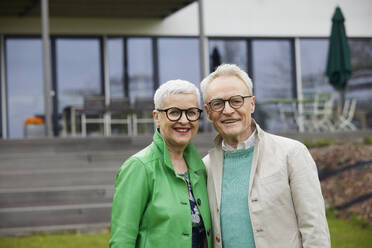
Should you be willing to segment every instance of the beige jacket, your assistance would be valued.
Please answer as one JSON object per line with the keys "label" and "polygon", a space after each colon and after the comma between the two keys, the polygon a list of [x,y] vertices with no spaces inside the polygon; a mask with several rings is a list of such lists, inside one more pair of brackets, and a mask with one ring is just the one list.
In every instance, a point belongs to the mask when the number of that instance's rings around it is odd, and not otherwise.
{"label": "beige jacket", "polygon": [[[327,221],[325,215],[325,206],[321,191],[320,184],[315,163],[306,147],[301,143],[294,140],[270,134],[262,130],[255,122],[251,124],[256,126],[257,134],[253,157],[251,170],[248,201],[256,248],[280,248],[315,247],[319,248],[330,247],[330,239]],[[206,166],[208,178],[207,184],[212,220],[214,248],[221,248],[222,244],[219,208],[220,210],[223,161],[223,152],[221,148],[222,137],[216,136],[216,145],[203,160]]]}

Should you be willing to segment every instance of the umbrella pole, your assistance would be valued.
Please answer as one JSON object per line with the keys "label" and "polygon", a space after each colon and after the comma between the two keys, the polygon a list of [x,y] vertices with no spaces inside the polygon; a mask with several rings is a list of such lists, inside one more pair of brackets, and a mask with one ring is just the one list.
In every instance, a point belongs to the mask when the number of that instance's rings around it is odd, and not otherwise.
{"label": "umbrella pole", "polygon": [[343,95],[343,91],[342,90],[338,90],[338,97],[337,112],[337,113],[339,117],[342,113],[342,107],[343,97],[344,99]]}

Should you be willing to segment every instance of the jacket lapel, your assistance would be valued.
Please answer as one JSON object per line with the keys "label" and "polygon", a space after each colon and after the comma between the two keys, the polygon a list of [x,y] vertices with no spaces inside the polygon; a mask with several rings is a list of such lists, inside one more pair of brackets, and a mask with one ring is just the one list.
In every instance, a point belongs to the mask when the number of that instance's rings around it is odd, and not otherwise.
{"label": "jacket lapel", "polygon": [[253,156],[252,162],[250,175],[249,188],[248,197],[251,195],[252,185],[255,178],[257,167],[261,154],[260,154],[263,149],[260,148],[260,144],[262,144],[261,140],[263,139],[263,134],[264,136],[263,130],[259,127],[258,123],[257,125],[253,119],[252,124],[253,125],[254,124],[256,128],[257,133],[257,137],[255,146]]}
{"label": "jacket lapel", "polygon": [[214,185],[216,195],[216,199],[218,208],[220,208],[221,198],[222,179],[223,163],[223,153],[221,149],[221,146],[217,146],[216,148],[211,150],[210,153],[211,161],[215,161],[216,163],[209,165],[211,166],[211,170],[210,170],[212,174]]}

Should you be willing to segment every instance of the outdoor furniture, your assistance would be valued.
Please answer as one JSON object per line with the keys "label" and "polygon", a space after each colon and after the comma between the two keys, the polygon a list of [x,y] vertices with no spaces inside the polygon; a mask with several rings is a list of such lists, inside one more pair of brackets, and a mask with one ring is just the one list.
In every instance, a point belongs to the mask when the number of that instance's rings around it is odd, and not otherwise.
{"label": "outdoor furniture", "polygon": [[316,93],[310,95],[314,98],[305,98],[301,100],[295,99],[283,99],[273,100],[267,103],[272,103],[277,105],[279,110],[280,117],[284,125],[285,131],[288,131],[292,119],[297,127],[299,131],[313,132],[330,131],[335,131],[334,125],[332,121],[333,113],[333,103],[334,101],[333,94],[329,93]]}
{"label": "outdoor furniture", "polygon": [[333,115],[333,111],[334,97],[332,93],[318,93],[315,95],[314,104],[314,111],[311,117],[312,124],[316,132],[317,131],[335,131],[335,128],[332,122]]}
{"label": "outdoor furniture", "polygon": [[[133,116],[132,114],[133,122],[133,135],[136,136],[138,135],[139,126],[142,125],[145,132],[153,133],[156,128],[156,126],[153,119],[153,115],[152,113],[154,109],[154,105],[153,98],[148,97],[142,98],[143,97],[139,97],[135,99],[135,100],[133,108]],[[151,125],[151,129],[145,128]]]}
{"label": "outdoor furniture", "polygon": [[128,136],[132,136],[133,132],[132,127],[132,107],[131,107],[129,98],[119,98],[115,99],[111,99],[111,100],[106,113],[107,115],[108,134],[106,135],[111,136],[112,134],[112,125],[116,125],[119,124],[123,125],[127,127],[127,134]]}
{"label": "outdoor furniture", "polygon": [[353,131],[357,129],[353,123],[351,122],[353,119],[355,113],[356,107],[356,103],[357,103],[356,99],[346,99],[344,105],[343,110],[341,115],[339,115],[335,123],[336,129],[339,131],[346,131],[353,130]]}
{"label": "outdoor furniture", "polygon": [[84,99],[83,109],[81,111],[81,132],[83,137],[86,137],[87,133],[87,124],[103,124],[104,127],[105,125],[106,120],[107,121],[104,116],[106,109],[105,104],[105,100],[104,96],[85,96]]}

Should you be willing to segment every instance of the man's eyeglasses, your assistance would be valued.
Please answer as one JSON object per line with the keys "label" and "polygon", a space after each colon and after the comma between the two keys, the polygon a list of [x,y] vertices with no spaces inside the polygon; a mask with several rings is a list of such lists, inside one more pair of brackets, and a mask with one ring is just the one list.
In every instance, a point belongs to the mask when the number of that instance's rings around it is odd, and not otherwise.
{"label": "man's eyeglasses", "polygon": [[172,108],[162,109],[157,109],[157,111],[164,112],[165,112],[168,119],[169,120],[175,122],[181,119],[183,111],[184,112],[188,121],[192,122],[196,121],[200,118],[202,110],[198,108],[195,107],[187,109],[182,109],[175,107],[170,107]]}
{"label": "man's eyeglasses", "polygon": [[233,96],[228,99],[215,99],[211,100],[208,104],[213,111],[217,112],[221,112],[224,110],[225,106],[225,102],[227,101],[231,107],[232,108],[237,109],[241,107],[244,103],[244,99],[252,97],[253,96],[244,96],[237,95]]}

